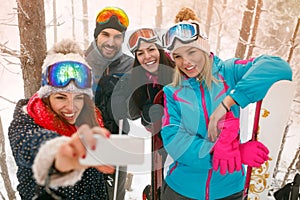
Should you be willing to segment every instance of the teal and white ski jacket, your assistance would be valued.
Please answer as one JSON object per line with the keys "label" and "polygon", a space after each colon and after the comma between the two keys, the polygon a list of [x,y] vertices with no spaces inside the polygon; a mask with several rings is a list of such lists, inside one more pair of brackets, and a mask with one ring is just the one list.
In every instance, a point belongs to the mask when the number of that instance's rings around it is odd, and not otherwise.
{"label": "teal and white ski jacket", "polygon": [[209,199],[214,200],[228,196],[243,190],[246,172],[242,170],[231,174],[222,175],[217,171],[212,171],[212,155],[208,153],[205,157],[199,159],[199,153],[202,145],[207,135],[207,129],[210,115],[225,97],[229,95],[236,101],[237,105],[232,106],[231,109],[237,118],[239,115],[239,109],[264,98],[269,88],[276,82],[280,80],[292,80],[292,71],[288,63],[278,57],[263,55],[246,61],[236,58],[223,61],[214,55],[212,68],[214,77],[220,81],[212,84],[212,89],[210,90],[194,78],[188,78],[183,81],[181,86],[175,87],[168,85],[164,87],[165,102],[164,108],[163,125],[161,133],[164,145],[169,155],[173,158],[174,162],[168,167],[168,171],[165,180],[169,187],[181,195],[194,199],[202,200]]}

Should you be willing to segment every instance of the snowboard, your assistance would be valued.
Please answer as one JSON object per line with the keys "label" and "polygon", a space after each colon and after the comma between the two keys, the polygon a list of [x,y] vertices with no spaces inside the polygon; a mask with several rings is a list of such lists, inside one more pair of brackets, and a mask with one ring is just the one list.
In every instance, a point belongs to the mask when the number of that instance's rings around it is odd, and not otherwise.
{"label": "snowboard", "polygon": [[277,82],[271,86],[263,100],[256,103],[256,114],[257,114],[254,118],[253,132],[252,139],[257,140],[261,142],[266,146],[267,146],[270,152],[269,155],[269,160],[264,163],[261,167],[257,168],[252,168],[248,167],[247,171],[247,175],[248,181],[246,179],[245,188],[245,193],[244,199],[253,200],[264,200],[268,199],[268,193],[271,183],[276,162],[284,132],[286,126],[290,115],[291,105],[295,90],[295,84],[290,81],[283,80]]}

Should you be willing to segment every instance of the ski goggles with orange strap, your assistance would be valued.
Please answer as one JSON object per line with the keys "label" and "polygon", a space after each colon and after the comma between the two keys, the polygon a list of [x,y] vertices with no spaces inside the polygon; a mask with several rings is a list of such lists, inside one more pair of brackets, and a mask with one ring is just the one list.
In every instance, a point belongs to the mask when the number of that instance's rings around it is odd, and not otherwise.
{"label": "ski goggles with orange strap", "polygon": [[149,28],[142,28],[137,30],[133,33],[131,35],[128,41],[128,46],[130,51],[133,53],[137,50],[141,40],[148,42],[157,42],[159,39],[158,35],[156,33],[153,29]]}
{"label": "ski goggles with orange strap", "polygon": [[117,16],[119,24],[124,27],[127,28],[129,24],[129,20],[127,15],[126,14],[122,9],[115,7],[109,7],[105,8],[98,13],[96,20],[97,23],[103,24],[108,22],[112,15]]}
{"label": "ski goggles with orange strap", "polygon": [[163,42],[163,46],[169,50],[172,50],[174,46],[174,43],[176,39],[180,40],[183,43],[188,43],[193,41],[197,39],[199,36],[204,39],[207,40],[208,38],[204,32],[202,32],[198,24],[196,23],[179,23],[168,29],[168,30],[162,37]]}
{"label": "ski goggles with orange strap", "polygon": [[42,75],[42,86],[47,85],[53,86],[56,87],[63,87],[67,86],[70,82],[72,80],[73,80],[76,86],[81,89],[90,88],[91,88],[92,84],[92,73],[90,68],[84,64],[79,62],[73,61],[61,61],[63,62],[58,62],[48,66],[46,73]]}

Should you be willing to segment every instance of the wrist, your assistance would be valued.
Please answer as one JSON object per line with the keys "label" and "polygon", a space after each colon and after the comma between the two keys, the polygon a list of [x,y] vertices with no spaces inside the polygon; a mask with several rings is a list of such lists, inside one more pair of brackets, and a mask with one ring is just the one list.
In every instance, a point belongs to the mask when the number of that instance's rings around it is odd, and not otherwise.
{"label": "wrist", "polygon": [[70,173],[74,170],[62,171],[58,169],[57,168],[55,164],[56,164],[56,160],[54,160],[53,163],[50,168],[48,172],[48,174],[49,176],[54,175],[59,175],[57,174],[61,175]]}
{"label": "wrist", "polygon": [[230,110],[230,108],[226,105],[225,104],[222,100],[221,104],[226,111],[227,112],[231,111]]}
{"label": "wrist", "polygon": [[231,106],[235,105],[236,103],[234,99],[230,96],[226,96],[223,100],[223,102],[228,109],[230,110]]}

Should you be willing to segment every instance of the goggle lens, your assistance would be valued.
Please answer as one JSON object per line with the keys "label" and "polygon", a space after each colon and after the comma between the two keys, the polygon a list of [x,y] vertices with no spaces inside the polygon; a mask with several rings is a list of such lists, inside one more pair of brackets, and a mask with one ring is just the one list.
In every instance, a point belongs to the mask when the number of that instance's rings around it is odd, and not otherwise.
{"label": "goggle lens", "polygon": [[74,81],[77,87],[82,89],[89,88],[90,88],[92,83],[91,70],[85,65],[83,63],[71,61],[64,61],[62,62],[54,63],[48,67],[48,73],[45,78],[44,76],[44,84],[50,85],[56,87],[64,87],[68,85],[71,80],[75,80]]}
{"label": "goggle lens", "polygon": [[113,7],[108,7],[99,12],[97,16],[96,21],[98,23],[105,23],[109,20],[111,16],[115,15],[118,19],[121,25],[127,28],[129,24],[129,20],[127,15],[126,14],[122,9]]}
{"label": "goggle lens", "polygon": [[135,51],[137,48],[139,44],[140,40],[142,40],[150,42],[155,42],[158,38],[157,34],[154,31],[154,30],[148,28],[144,28],[136,31],[131,35],[128,41],[128,45],[131,52]]}
{"label": "goggle lens", "polygon": [[198,34],[198,29],[196,25],[194,24],[177,24],[169,29],[164,36],[163,41],[164,39],[164,45],[168,47],[168,46],[172,45],[173,42],[176,37],[181,40],[184,41],[190,40],[194,40],[195,38]]}

